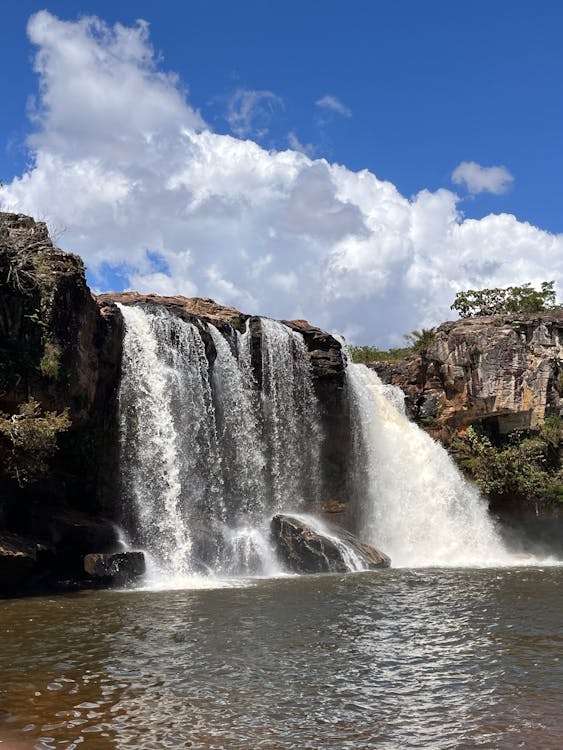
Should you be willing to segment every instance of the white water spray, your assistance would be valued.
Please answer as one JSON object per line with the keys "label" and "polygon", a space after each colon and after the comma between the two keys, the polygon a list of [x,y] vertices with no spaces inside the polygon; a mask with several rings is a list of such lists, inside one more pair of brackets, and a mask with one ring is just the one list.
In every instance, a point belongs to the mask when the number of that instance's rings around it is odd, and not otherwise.
{"label": "white water spray", "polygon": [[263,435],[269,462],[269,475],[271,483],[272,510],[276,512],[292,507],[299,508],[307,495],[313,497],[318,495],[320,464],[320,434],[318,404],[314,395],[307,352],[302,336],[277,321],[261,318],[262,340],[262,386],[261,395],[263,419]]}
{"label": "white water spray", "polygon": [[354,472],[363,515],[361,536],[391,557],[393,566],[485,566],[515,564],[515,558],[507,552],[487,511],[486,503],[474,486],[464,479],[446,450],[406,417],[397,397],[399,389],[383,384],[376,373],[363,365],[348,363],[347,377],[352,403],[352,422],[354,426]]}

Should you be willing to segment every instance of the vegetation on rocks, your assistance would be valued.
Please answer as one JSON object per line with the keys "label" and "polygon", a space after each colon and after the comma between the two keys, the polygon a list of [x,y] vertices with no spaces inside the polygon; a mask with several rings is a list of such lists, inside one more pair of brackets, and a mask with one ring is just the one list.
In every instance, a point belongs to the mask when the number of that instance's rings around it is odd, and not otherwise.
{"label": "vegetation on rocks", "polygon": [[46,339],[44,346],[43,355],[40,362],[40,370],[42,375],[46,378],[53,381],[58,379],[60,371],[60,365],[61,351],[60,346],[49,339]]}
{"label": "vegetation on rocks", "polygon": [[367,364],[371,362],[386,362],[395,363],[403,361],[405,358],[415,352],[425,351],[432,342],[435,335],[435,328],[423,328],[419,330],[413,330],[411,333],[403,335],[408,345],[408,346],[400,348],[393,348],[386,350],[381,350],[374,346],[350,346],[348,350],[352,361],[356,363]]}
{"label": "vegetation on rocks", "polygon": [[399,362],[406,358],[412,351],[411,347],[403,348],[397,348],[386,350],[381,350],[374,346],[363,345],[361,346],[349,346],[348,351],[352,362],[363,364],[380,361],[393,362]]}
{"label": "vegetation on rocks", "polygon": [[470,426],[452,441],[451,450],[461,468],[474,480],[482,492],[490,496],[515,496],[538,503],[553,502],[563,502],[563,465],[562,458],[563,434],[563,419],[556,415],[548,416],[538,432],[518,431],[496,439],[481,425]]}
{"label": "vegetation on rocks", "polygon": [[32,399],[20,405],[19,414],[9,415],[0,412],[0,460],[1,471],[11,478],[16,480],[20,486],[39,480],[47,474],[50,460],[57,449],[57,436],[68,429],[71,425],[67,409],[61,413],[51,412],[44,412],[37,401]]}

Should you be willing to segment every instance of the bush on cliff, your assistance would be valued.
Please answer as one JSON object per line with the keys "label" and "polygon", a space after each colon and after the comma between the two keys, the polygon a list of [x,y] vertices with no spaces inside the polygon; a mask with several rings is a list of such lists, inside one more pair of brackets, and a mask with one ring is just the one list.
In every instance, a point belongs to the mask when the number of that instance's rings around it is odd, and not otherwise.
{"label": "bush on cliff", "polygon": [[30,400],[20,405],[19,414],[9,415],[0,413],[0,471],[11,478],[16,480],[21,487],[47,475],[50,460],[57,449],[57,435],[71,427],[67,409],[63,413],[44,412],[36,401]]}
{"label": "bush on cliff", "polygon": [[395,363],[403,361],[405,358],[414,352],[420,352],[425,351],[435,338],[435,328],[424,329],[414,330],[411,333],[403,335],[409,346],[401,348],[394,348],[386,350],[381,350],[374,346],[349,346],[350,357],[353,362],[365,364],[382,361]]}
{"label": "bush on cliff", "polygon": [[348,350],[352,362],[363,364],[367,364],[371,362],[383,361],[392,362],[400,362],[413,351],[411,348],[398,348],[386,350],[381,350],[374,346],[362,345],[364,346],[350,346]]}
{"label": "bush on cliff", "polygon": [[549,502],[563,502],[563,467],[561,461],[561,449],[563,430],[563,420],[557,416],[549,416],[538,433],[517,431],[496,442],[481,425],[472,426],[455,438],[451,445],[451,449],[461,467],[476,483],[482,492],[489,496],[517,496],[536,503]]}

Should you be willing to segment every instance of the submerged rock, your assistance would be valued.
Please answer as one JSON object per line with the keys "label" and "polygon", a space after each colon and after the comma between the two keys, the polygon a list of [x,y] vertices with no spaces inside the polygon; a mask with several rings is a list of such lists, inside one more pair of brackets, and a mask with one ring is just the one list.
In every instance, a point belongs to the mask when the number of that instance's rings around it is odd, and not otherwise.
{"label": "submerged rock", "polygon": [[363,543],[353,534],[345,530],[324,524],[313,519],[309,522],[301,517],[278,514],[271,521],[271,533],[279,555],[283,561],[292,571],[302,573],[345,572],[353,570],[363,570],[389,567],[390,563],[389,557],[367,544]]}
{"label": "submerged rock", "polygon": [[111,554],[96,553],[85,555],[84,560],[84,570],[89,577],[102,584],[119,586],[129,584],[144,575],[146,568],[144,554],[139,551],[130,551]]}

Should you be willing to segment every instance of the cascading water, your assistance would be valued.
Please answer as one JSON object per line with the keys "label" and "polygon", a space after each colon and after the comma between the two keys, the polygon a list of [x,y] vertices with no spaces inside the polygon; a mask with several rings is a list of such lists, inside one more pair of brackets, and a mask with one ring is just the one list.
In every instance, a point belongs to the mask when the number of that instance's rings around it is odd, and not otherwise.
{"label": "cascading water", "polygon": [[313,390],[306,347],[301,335],[274,320],[262,319],[262,388],[261,395],[263,419],[263,437],[269,464],[270,489],[273,502],[272,510],[279,511],[289,506],[299,507],[306,496],[313,497],[318,495],[320,444],[320,434],[318,405]]}
{"label": "cascading water", "polygon": [[[269,521],[276,512],[297,513],[319,494],[321,433],[318,403],[314,393],[303,336],[277,321],[260,319],[242,335],[227,327],[222,332],[210,324],[197,326],[163,310],[121,306],[125,327],[120,405],[123,497],[135,543],[144,548],[168,578],[180,578],[207,571],[217,575],[270,575],[281,571],[269,539]],[[461,475],[444,449],[405,417],[401,390],[383,385],[375,373],[362,365],[348,364],[347,377],[351,405],[353,500],[361,508],[360,537],[389,554],[395,566],[511,564],[515,560],[506,552],[479,494]],[[341,551],[351,571],[362,567],[345,544]],[[206,349],[216,354],[208,359]]]}
{"label": "cascading water", "polygon": [[347,380],[352,403],[353,445],[353,472],[362,509],[362,536],[370,543],[386,552],[390,556],[394,566],[483,566],[515,563],[514,559],[506,550],[487,512],[486,503],[475,488],[463,478],[445,449],[407,418],[401,405],[400,389],[384,385],[374,371],[363,365],[348,363]]}
{"label": "cascading water", "polygon": [[122,483],[126,500],[125,507],[131,517],[128,524],[134,531],[135,540],[157,558],[161,566],[170,574],[187,575],[193,571],[193,541],[189,522],[205,511],[222,520],[225,514],[212,395],[207,376],[207,363],[203,342],[195,326],[159,310],[150,316],[140,308],[120,306],[125,325],[120,403]]}
{"label": "cascading water", "polygon": [[260,319],[262,364],[260,389],[250,366],[252,338],[249,331],[241,335],[229,329],[225,335],[208,323],[203,333],[212,340],[217,355],[210,368],[201,331],[195,326],[157,307],[150,312],[141,308],[120,306],[125,323],[123,364],[120,397],[123,502],[131,515],[129,526],[136,541],[169,577],[181,577],[204,571],[222,575],[272,574],[281,571],[269,541],[269,522],[275,511],[298,508],[316,489],[321,437],[317,402],[313,390],[306,349],[301,335],[275,321]]}
{"label": "cascading water", "polygon": [[217,354],[213,368],[212,379],[216,406],[215,410],[217,430],[224,478],[224,490],[229,499],[228,503],[230,522],[242,515],[243,519],[266,507],[265,482],[266,461],[260,437],[259,417],[252,396],[252,390],[247,371],[239,365],[236,355],[225,337],[212,325],[208,325]]}

